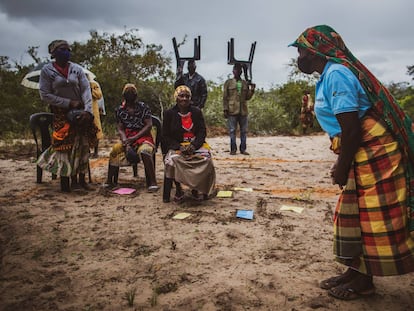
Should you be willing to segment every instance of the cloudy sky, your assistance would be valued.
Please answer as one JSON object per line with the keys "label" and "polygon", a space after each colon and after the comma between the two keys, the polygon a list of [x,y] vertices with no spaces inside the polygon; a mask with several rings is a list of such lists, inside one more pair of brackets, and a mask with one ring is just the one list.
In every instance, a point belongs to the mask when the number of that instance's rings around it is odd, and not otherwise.
{"label": "cloudy sky", "polygon": [[408,65],[414,65],[414,41],[412,29],[413,0],[282,0],[237,0],[56,0],[0,0],[0,55],[25,63],[31,61],[25,52],[29,46],[39,46],[39,56],[47,56],[47,46],[50,41],[62,38],[70,42],[77,41],[85,42],[89,37],[89,30],[119,34],[123,33],[125,29],[139,28],[138,35],[147,43],[161,44],[167,54],[175,59],[171,38],[176,37],[179,42],[186,34],[189,40],[180,50],[181,56],[190,56],[193,52],[193,39],[201,35],[201,59],[198,63],[197,71],[207,79],[219,82],[227,78],[231,71],[231,66],[227,65],[227,41],[234,37],[236,58],[243,60],[248,58],[251,44],[257,42],[253,65],[253,79],[260,88],[266,88],[286,82],[289,70],[286,64],[298,55],[296,49],[287,47],[305,28],[319,24],[328,24],[341,34],[349,49],[384,83],[397,82],[411,82],[411,77],[406,74]]}

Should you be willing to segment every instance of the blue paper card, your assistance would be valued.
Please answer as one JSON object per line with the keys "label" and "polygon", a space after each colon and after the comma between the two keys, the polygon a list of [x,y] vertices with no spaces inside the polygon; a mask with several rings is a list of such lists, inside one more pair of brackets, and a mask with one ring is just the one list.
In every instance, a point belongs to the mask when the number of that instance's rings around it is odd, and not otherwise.
{"label": "blue paper card", "polygon": [[237,210],[236,217],[246,219],[252,220],[253,218],[253,210]]}

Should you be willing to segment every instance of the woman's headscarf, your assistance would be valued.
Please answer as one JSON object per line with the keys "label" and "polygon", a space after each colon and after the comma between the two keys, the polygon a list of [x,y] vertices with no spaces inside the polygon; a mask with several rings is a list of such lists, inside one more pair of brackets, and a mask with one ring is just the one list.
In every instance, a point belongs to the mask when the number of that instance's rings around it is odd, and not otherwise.
{"label": "woman's headscarf", "polygon": [[136,93],[137,91],[137,89],[135,85],[136,84],[128,83],[126,84],[125,84],[122,91],[122,95],[124,95],[127,90],[131,89],[135,90]]}
{"label": "woman's headscarf", "polygon": [[48,46],[48,50],[49,54],[53,54],[54,51],[59,47],[63,45],[65,45],[69,47],[69,51],[70,50],[70,46],[68,42],[65,40],[53,40]]}
{"label": "woman's headscarf", "polygon": [[[409,192],[407,196],[409,205],[411,208],[412,221],[414,218],[414,135],[412,131],[412,120],[406,115],[390,92],[377,79],[347,48],[339,34],[329,26],[325,25],[318,25],[305,30],[290,46],[301,47],[328,60],[341,64],[347,67],[353,72],[360,82],[373,106],[372,110],[380,119],[384,121],[399,143],[401,149],[407,166],[406,174]],[[411,228],[414,229],[414,221]]]}
{"label": "woman's headscarf", "polygon": [[174,100],[176,100],[178,96],[178,94],[182,92],[186,92],[189,93],[190,97],[192,95],[191,92],[190,88],[185,85],[181,85],[179,86],[175,89],[174,96]]}

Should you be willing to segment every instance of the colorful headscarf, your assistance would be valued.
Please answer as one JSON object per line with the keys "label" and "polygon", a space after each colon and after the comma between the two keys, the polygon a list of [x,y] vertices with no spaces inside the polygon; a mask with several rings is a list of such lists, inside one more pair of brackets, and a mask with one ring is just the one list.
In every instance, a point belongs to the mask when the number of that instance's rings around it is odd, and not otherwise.
{"label": "colorful headscarf", "polygon": [[191,92],[190,88],[185,85],[181,85],[179,86],[175,89],[174,96],[174,100],[176,100],[178,96],[179,93],[183,92],[187,92],[190,96],[192,95]]}
{"label": "colorful headscarf", "polygon": [[408,204],[411,208],[411,229],[414,230],[414,135],[412,129],[412,120],[406,115],[388,89],[383,86],[377,79],[347,48],[339,34],[329,26],[325,25],[320,25],[306,29],[290,46],[303,48],[330,61],[342,64],[347,67],[353,72],[360,82],[373,106],[371,110],[382,120],[384,121],[399,143],[407,167],[406,171],[408,195],[407,193]]}

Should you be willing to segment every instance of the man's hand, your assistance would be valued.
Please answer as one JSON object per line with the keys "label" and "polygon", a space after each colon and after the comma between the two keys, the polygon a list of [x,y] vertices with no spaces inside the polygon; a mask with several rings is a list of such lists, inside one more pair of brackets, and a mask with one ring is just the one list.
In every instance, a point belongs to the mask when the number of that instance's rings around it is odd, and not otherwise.
{"label": "man's hand", "polygon": [[226,118],[226,120],[229,116],[228,110],[224,110],[224,118]]}

